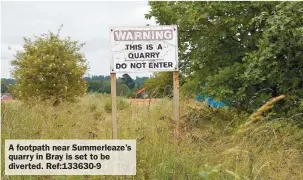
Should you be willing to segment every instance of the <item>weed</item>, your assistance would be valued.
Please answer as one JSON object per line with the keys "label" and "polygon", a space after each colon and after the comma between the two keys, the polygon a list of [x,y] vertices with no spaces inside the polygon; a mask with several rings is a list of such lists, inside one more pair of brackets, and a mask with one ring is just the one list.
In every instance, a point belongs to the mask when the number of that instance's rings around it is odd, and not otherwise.
{"label": "weed", "polygon": [[[118,139],[137,139],[137,176],[131,176],[12,176],[8,178],[17,180],[26,179],[116,179],[190,179],[197,180],[202,178],[231,180],[240,179],[285,179],[292,180],[303,179],[303,130],[286,119],[271,121],[255,121],[253,128],[243,133],[236,133],[239,128],[248,118],[248,114],[238,114],[232,109],[215,110],[187,99],[181,99],[180,104],[180,130],[182,135],[177,144],[173,137],[174,123],[172,119],[173,108],[171,99],[167,98],[161,99],[147,107],[132,107],[125,98],[117,98],[118,113]],[[89,94],[75,103],[62,103],[54,107],[51,103],[47,104],[32,103],[31,105],[26,105],[16,101],[6,104],[2,108],[2,159],[4,159],[4,139],[111,139],[112,135],[111,108],[111,99],[109,95],[97,94]],[[4,173],[4,161],[2,161],[2,173]],[[298,122],[302,116],[297,115]],[[5,179],[9,177],[2,174]]]}

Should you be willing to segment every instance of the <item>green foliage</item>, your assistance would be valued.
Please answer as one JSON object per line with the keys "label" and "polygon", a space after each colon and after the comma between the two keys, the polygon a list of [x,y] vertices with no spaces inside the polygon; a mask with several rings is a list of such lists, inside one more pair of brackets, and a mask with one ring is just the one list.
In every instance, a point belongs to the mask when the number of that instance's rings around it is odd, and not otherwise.
{"label": "green foliage", "polygon": [[130,90],[129,89],[127,85],[125,84],[118,84],[117,87],[117,92],[116,92],[118,96],[127,96],[128,95]]}
{"label": "green foliage", "polygon": [[87,66],[85,56],[80,51],[84,44],[81,44],[77,41],[72,41],[70,37],[63,39],[59,38],[60,29],[57,35],[51,32],[43,34],[39,37],[35,36],[36,39],[24,38],[25,43],[22,51],[17,51],[15,58],[11,63],[14,68],[12,74],[16,80],[16,84],[13,88],[12,92],[19,100],[28,100],[32,98],[37,98],[43,100],[55,99],[57,101],[67,100],[68,101],[73,101],[76,97],[83,96],[86,90],[86,84],[83,77],[87,69]]}
{"label": "green foliage", "polygon": [[1,93],[5,93],[8,92],[8,86],[5,81],[1,80]]}
{"label": "green foliage", "polygon": [[130,89],[133,89],[135,86],[134,80],[127,74],[123,74],[122,78],[121,79],[124,84],[128,86],[127,87]]}
{"label": "green foliage", "polygon": [[87,84],[87,92],[99,92],[102,88],[102,81],[90,80],[92,81],[88,81]]}
{"label": "green foliage", "polygon": [[188,78],[185,79],[187,86],[185,90],[187,94],[196,93],[197,87],[203,85],[201,91],[210,95],[217,99],[232,102],[236,108],[246,110],[252,110],[256,108],[269,98],[275,96],[282,94],[287,95],[286,102],[281,102],[279,108],[283,107],[283,111],[289,111],[291,107],[295,110],[298,106],[298,101],[303,98],[303,75],[301,71],[303,66],[302,45],[303,2],[157,2],[151,1],[149,3],[152,9],[146,16],[146,18],[154,17],[158,24],[165,25],[174,24],[178,24],[180,70],[183,75]]}
{"label": "green foliage", "polygon": [[245,58],[245,61],[248,65],[244,73],[245,84],[253,85],[262,88],[270,87],[272,90],[272,95],[276,96],[279,94],[286,94],[289,96],[284,103],[285,106],[278,106],[280,111],[290,111],[298,108],[300,99],[303,99],[303,71],[302,73],[303,65],[303,3],[287,2],[283,2],[275,7],[275,10],[271,16],[265,13],[253,19],[253,22],[259,23],[264,21],[265,27],[263,31],[262,38],[257,42],[258,50],[251,53]]}
{"label": "green foliage", "polygon": [[173,81],[173,73],[171,72],[161,72],[159,73],[155,73],[153,77],[145,81],[145,86],[147,89],[149,91],[154,94],[155,97],[172,97]]}
{"label": "green foliage", "polygon": [[92,92],[105,93],[109,94],[111,90],[110,83],[110,81],[94,80],[88,80],[86,81],[87,85],[87,92]]}
{"label": "green foliage", "polygon": [[9,79],[11,78],[5,79],[7,78],[1,78],[1,82],[7,85],[12,85],[16,84],[16,80],[14,79]]}
{"label": "green foliage", "polygon": [[[150,78],[146,77],[136,77],[136,79],[132,79],[128,74],[124,74],[122,77],[117,79],[117,92],[116,92],[118,96],[130,97],[133,96],[136,91],[144,87],[144,81]],[[87,92],[93,92],[110,94],[111,90],[110,80],[110,76],[103,76],[102,75],[98,76],[86,77],[84,78],[87,84]]]}
{"label": "green foliage", "polygon": [[16,83],[14,79],[11,79],[1,78],[1,93],[6,93],[10,92],[9,90],[11,85],[14,85]]}
{"label": "green foliage", "polygon": [[184,96],[186,98],[195,98],[195,97],[199,92],[199,83],[193,80],[188,80],[180,87],[181,95],[182,96]]}

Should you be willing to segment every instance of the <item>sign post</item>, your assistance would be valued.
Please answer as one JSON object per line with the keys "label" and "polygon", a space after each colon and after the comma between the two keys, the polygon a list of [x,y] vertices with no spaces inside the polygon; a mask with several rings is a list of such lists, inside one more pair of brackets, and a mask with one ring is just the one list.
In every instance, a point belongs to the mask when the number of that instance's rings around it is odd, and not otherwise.
{"label": "sign post", "polygon": [[117,131],[118,133],[117,126],[117,109],[116,92],[116,73],[111,73],[111,91],[112,107],[112,137],[113,139],[117,139]]}
{"label": "sign post", "polygon": [[173,73],[173,87],[174,85],[173,92],[173,100],[174,112],[173,110],[174,114],[174,120],[176,124],[175,135],[177,138],[179,134],[179,73],[180,72],[176,71],[174,72]]}
{"label": "sign post", "polygon": [[167,72],[169,71],[174,73],[173,81],[174,83],[174,120],[177,124],[176,131],[178,134],[179,114],[179,85],[178,52],[177,25],[170,25],[166,26],[151,26],[129,27],[114,27],[110,28],[110,38],[111,60],[111,84],[112,106],[113,139],[118,139],[117,133],[116,86],[116,73],[150,72]]}

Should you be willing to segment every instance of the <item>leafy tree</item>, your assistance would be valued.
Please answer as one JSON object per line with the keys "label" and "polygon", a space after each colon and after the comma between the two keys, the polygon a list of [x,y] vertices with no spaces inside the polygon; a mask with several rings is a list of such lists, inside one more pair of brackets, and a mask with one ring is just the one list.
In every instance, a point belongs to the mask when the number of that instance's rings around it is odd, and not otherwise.
{"label": "leafy tree", "polygon": [[85,56],[80,51],[84,44],[81,44],[77,41],[72,41],[70,37],[63,39],[59,38],[60,28],[57,34],[49,32],[33,39],[29,38],[24,38],[24,46],[22,51],[17,51],[15,58],[11,63],[14,68],[12,72],[13,77],[16,79],[16,84],[13,88],[13,93],[19,100],[27,100],[34,97],[38,98],[42,100],[54,99],[56,104],[62,100],[73,101],[77,97],[84,95],[86,90],[86,84],[83,76],[87,70],[87,66]]}
{"label": "leafy tree", "polygon": [[91,80],[86,82],[87,84],[87,92],[102,92],[103,85],[102,87],[103,81],[94,80]]}
{"label": "leafy tree", "polygon": [[95,75],[93,76],[92,76],[91,80],[110,80],[110,76],[106,76],[100,75],[99,76]]}
{"label": "leafy tree", "polygon": [[16,83],[15,79],[9,79],[11,78],[5,79],[7,78],[1,78],[1,81],[5,82],[7,85],[12,85],[16,84]]}
{"label": "leafy tree", "polygon": [[[117,93],[119,96],[121,92],[123,96],[131,97],[136,91],[144,87],[144,83],[147,78],[148,80],[148,77],[136,77],[136,79],[134,80],[130,77],[128,75],[124,75],[124,77],[120,78],[117,79]],[[105,93],[110,94],[111,90],[110,81],[110,76],[105,76],[101,75],[99,76],[86,77],[82,78],[86,81],[87,85],[87,92],[92,92]],[[129,83],[130,87],[135,86],[131,89],[124,83],[126,82],[131,82],[133,83]],[[127,81],[128,78],[132,79],[130,80],[132,81]],[[120,85],[125,84],[122,86]],[[126,85],[127,87],[127,88],[125,87]]]}
{"label": "leafy tree", "polygon": [[135,86],[134,80],[127,74],[123,74],[121,79],[124,84],[127,85],[127,86],[129,89],[133,89]]}
{"label": "leafy tree", "polygon": [[10,92],[11,86],[15,84],[17,82],[13,79],[9,79],[11,78],[5,79],[7,78],[1,78],[1,93],[5,93]]}
{"label": "leafy tree", "polygon": [[5,93],[8,92],[8,86],[6,82],[2,80],[1,81],[1,93]]}
{"label": "leafy tree", "polygon": [[248,105],[257,94],[260,98],[256,102],[262,103],[267,99],[282,93],[293,97],[291,101],[298,104],[297,100],[302,98],[302,72],[298,69],[302,69],[302,22],[303,12],[302,7],[302,2],[149,2],[152,9],[146,16],[146,18],[154,17],[160,25],[178,24],[179,44],[180,69],[186,81],[192,88],[187,87],[188,90],[192,89],[193,93],[197,89],[221,100],[233,102],[238,108],[248,110],[250,109]]}
{"label": "leafy tree", "polygon": [[146,77],[140,77],[136,76],[136,79],[134,81],[136,85],[143,85],[146,80],[150,78]]}
{"label": "leafy tree", "polygon": [[[252,85],[260,89],[269,88],[271,89],[271,96],[276,96],[280,94],[287,94],[288,98],[284,102],[284,106],[276,106],[281,111],[285,111],[289,112],[298,109],[300,105],[300,100],[303,99],[303,51],[303,2],[284,2],[275,6],[275,11],[271,14],[263,13],[252,20],[256,24],[264,23],[264,27],[262,37],[257,43],[258,48],[256,51],[249,53],[245,60],[247,66],[242,78],[246,85]],[[240,89],[246,94],[248,87],[245,86]]]}
{"label": "leafy tree", "polygon": [[110,81],[103,81],[102,87],[103,85],[102,90],[102,92],[109,94],[111,93],[111,86]]}
{"label": "leafy tree", "polygon": [[145,81],[145,86],[150,93],[155,93],[153,94],[157,97],[172,97],[173,89],[173,73],[171,72],[158,72],[160,73],[155,73],[151,78]]}
{"label": "leafy tree", "polygon": [[143,88],[144,88],[144,85],[145,81],[149,79],[148,77],[138,77],[137,75],[135,81],[134,79],[135,86],[133,90],[133,94],[131,95],[136,95],[134,93]]}
{"label": "leafy tree", "polygon": [[127,85],[125,84],[118,84],[117,87],[116,91],[117,90],[116,94],[117,92],[117,96],[128,96],[129,95],[129,91],[130,91]]}

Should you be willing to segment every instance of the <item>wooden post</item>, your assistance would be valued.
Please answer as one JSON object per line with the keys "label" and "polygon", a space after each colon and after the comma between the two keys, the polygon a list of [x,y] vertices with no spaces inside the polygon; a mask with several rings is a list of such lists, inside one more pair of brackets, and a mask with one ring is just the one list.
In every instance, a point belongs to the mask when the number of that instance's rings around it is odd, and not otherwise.
{"label": "wooden post", "polygon": [[111,73],[111,91],[112,107],[112,137],[113,139],[117,139],[118,138],[117,135],[117,109],[116,92],[116,73]]}
{"label": "wooden post", "polygon": [[179,131],[179,73],[180,72],[176,71],[174,72],[173,73],[173,83],[174,89],[173,87],[173,92],[174,98],[173,96],[174,110],[174,120],[176,124],[175,134],[177,138],[178,137]]}

